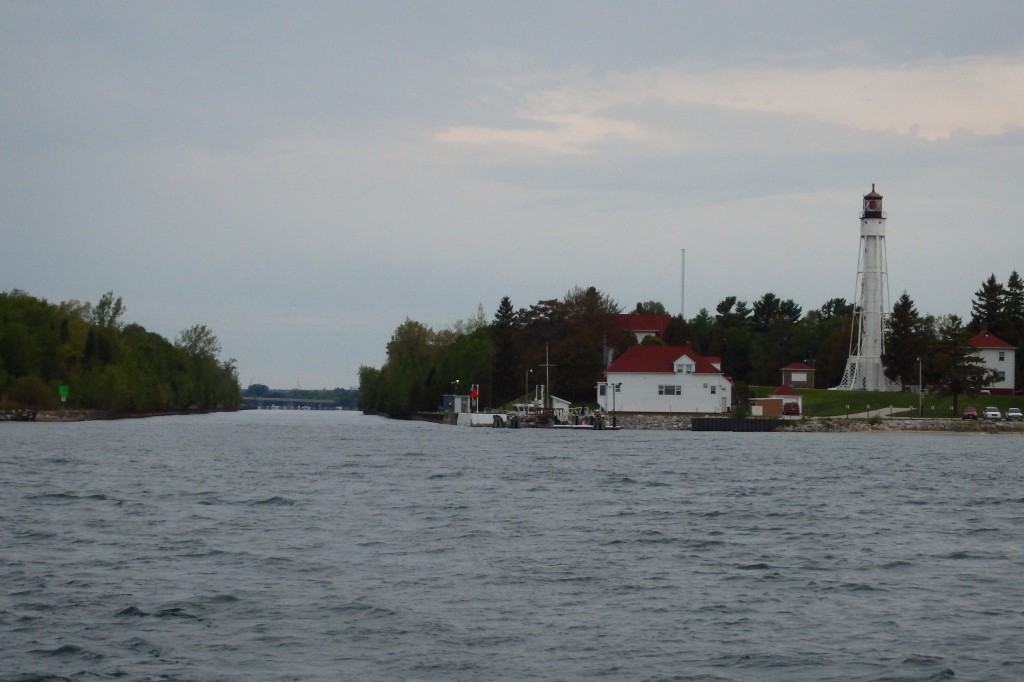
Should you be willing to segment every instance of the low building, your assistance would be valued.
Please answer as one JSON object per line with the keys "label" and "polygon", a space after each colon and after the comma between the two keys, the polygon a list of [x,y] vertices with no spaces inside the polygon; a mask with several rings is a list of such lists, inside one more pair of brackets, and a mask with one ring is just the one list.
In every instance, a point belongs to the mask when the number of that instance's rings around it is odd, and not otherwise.
{"label": "low building", "polygon": [[793,362],[782,368],[782,385],[798,388],[814,388],[815,372],[814,368],[802,362]]}
{"label": "low building", "polygon": [[1015,355],[1017,348],[988,332],[984,331],[974,336],[970,341],[982,363],[989,369],[994,370],[997,374],[997,380],[985,388],[994,394],[1013,394],[1015,389]]}
{"label": "low building", "polygon": [[722,373],[720,358],[700,356],[691,346],[634,345],[607,367],[605,380],[597,385],[597,402],[604,411],[644,413],[724,413],[731,411],[733,388],[731,380]]}
{"label": "low building", "polygon": [[[789,385],[782,385],[765,398],[750,398],[750,412],[753,417],[766,416],[799,415],[803,414],[802,395]],[[787,404],[796,406],[795,411],[790,412],[785,409]]]}

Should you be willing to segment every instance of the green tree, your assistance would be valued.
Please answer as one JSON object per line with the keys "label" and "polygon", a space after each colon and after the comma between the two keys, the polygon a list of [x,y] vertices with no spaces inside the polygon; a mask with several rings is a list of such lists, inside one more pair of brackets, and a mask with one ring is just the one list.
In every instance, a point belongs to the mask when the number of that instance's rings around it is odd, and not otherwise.
{"label": "green tree", "polygon": [[20,407],[35,410],[55,410],[59,405],[54,391],[36,376],[23,376],[14,381],[8,396],[11,402]]}
{"label": "green tree", "polygon": [[715,320],[706,308],[701,308],[697,315],[687,324],[690,332],[688,340],[696,351],[701,354],[706,355],[712,354],[711,347],[715,326]]}
{"label": "green tree", "polygon": [[928,342],[924,320],[919,314],[910,296],[905,291],[893,307],[892,313],[887,320],[887,330],[884,353],[882,359],[885,374],[891,381],[901,381],[903,385],[915,382],[919,370],[918,361],[924,357]]}
{"label": "green tree", "polygon": [[434,331],[422,324],[407,318],[405,322],[396,329],[387,345],[387,360],[381,371],[381,389],[379,397],[380,409],[393,416],[408,416],[418,411],[434,409],[441,393],[433,394],[430,388],[443,386],[444,381],[455,378],[438,377],[437,364],[438,355]]}
{"label": "green tree", "polygon": [[255,383],[249,385],[246,390],[246,395],[252,397],[265,397],[270,393],[270,387],[264,384]]}
{"label": "green tree", "polygon": [[664,304],[659,301],[650,300],[637,305],[637,312],[644,314],[652,314],[663,315],[668,314]]}
{"label": "green tree", "polygon": [[368,366],[360,366],[358,373],[358,408],[365,413],[370,414],[375,413],[381,410],[380,398],[381,386],[381,370]]}
{"label": "green tree", "polygon": [[683,346],[691,342],[691,337],[692,330],[681,314],[671,317],[666,327],[664,341],[665,345],[676,346]]}
{"label": "green tree", "polygon": [[1005,290],[1002,284],[998,282],[994,273],[982,284],[980,289],[975,292],[975,296],[972,302],[972,317],[969,328],[974,332],[987,331],[997,336],[1001,334],[1000,324],[1003,319],[1004,300]]}
{"label": "green tree", "polygon": [[964,326],[959,316],[949,315],[938,322],[936,337],[932,345],[931,354],[930,373],[934,378],[934,386],[940,394],[952,397],[954,414],[958,411],[958,398],[960,394],[977,395],[981,389],[994,381],[996,373],[986,368],[970,343],[971,331]]}
{"label": "green tree", "polygon": [[121,325],[120,319],[126,311],[126,308],[121,297],[114,298],[113,291],[109,291],[102,296],[97,304],[91,310],[90,322],[99,327],[114,329],[119,329]]}
{"label": "green tree", "polygon": [[203,324],[196,324],[189,328],[181,331],[175,339],[175,346],[184,350],[191,356],[195,358],[203,357],[214,358],[221,352],[221,347],[218,339],[211,329]]}
{"label": "green tree", "polygon": [[[1018,348],[1024,348],[1024,281],[1015,269],[1009,277],[1005,286],[1004,317],[1001,327],[1005,336],[1001,336],[1004,340]],[[1024,387],[1024,357],[1018,355],[1016,366],[1015,386],[1019,388]]]}
{"label": "green tree", "polygon": [[500,404],[510,400],[518,394],[520,370],[522,366],[522,338],[516,314],[509,297],[505,296],[501,300],[491,327],[491,339],[494,351],[493,386],[495,404]]}

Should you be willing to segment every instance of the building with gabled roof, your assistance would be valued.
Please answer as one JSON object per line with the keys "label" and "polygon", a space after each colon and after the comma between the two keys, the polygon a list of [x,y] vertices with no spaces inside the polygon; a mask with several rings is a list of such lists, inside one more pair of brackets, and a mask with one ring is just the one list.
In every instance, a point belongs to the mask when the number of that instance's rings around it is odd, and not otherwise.
{"label": "building with gabled roof", "polygon": [[1015,387],[1015,356],[1017,348],[987,331],[983,331],[970,339],[970,343],[985,366],[997,373],[997,381],[985,388],[992,393],[999,394],[1013,394]]}
{"label": "building with gabled roof", "polygon": [[756,417],[767,416],[776,417],[787,414],[784,409],[786,404],[793,403],[797,406],[795,414],[803,414],[802,395],[791,386],[783,384],[766,397],[749,399],[751,415]]}
{"label": "building with gabled roof", "polygon": [[803,362],[792,362],[781,368],[782,376],[782,385],[805,388],[814,388],[815,382],[815,369]]}
{"label": "building with gabled roof", "polygon": [[605,380],[597,385],[597,401],[603,410],[616,412],[669,413],[677,412],[694,413],[723,413],[732,410],[732,380],[721,372],[721,358],[700,355],[690,346],[634,345],[607,367]]}

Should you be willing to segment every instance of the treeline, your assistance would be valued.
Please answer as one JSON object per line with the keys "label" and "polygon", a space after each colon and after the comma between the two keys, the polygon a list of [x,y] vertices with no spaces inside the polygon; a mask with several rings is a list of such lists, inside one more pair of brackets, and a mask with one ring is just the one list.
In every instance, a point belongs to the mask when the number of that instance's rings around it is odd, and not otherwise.
{"label": "treeline", "polygon": [[331,400],[338,409],[349,410],[356,409],[358,401],[358,389],[354,388],[345,389],[338,387],[331,389],[274,389],[265,384],[252,383],[243,392],[243,398],[268,398],[314,400]]}
{"label": "treeline", "polygon": [[[384,366],[359,368],[359,408],[399,416],[436,409],[443,393],[469,393],[469,385],[478,383],[481,407],[497,407],[532,393],[532,387],[550,381],[551,393],[577,403],[592,403],[608,354],[617,357],[636,341],[631,334],[614,334],[610,316],[623,312],[621,305],[595,288],[574,288],[560,299],[543,300],[526,308],[515,309],[507,296],[502,299],[492,321],[481,318],[463,321],[439,332],[409,318],[396,329],[388,343]],[[745,397],[747,385],[779,385],[782,366],[799,361],[815,368],[817,387],[826,388],[840,384],[849,355],[854,304],[836,297],[805,313],[795,301],[767,293],[751,304],[728,295],[711,311],[702,308],[694,318],[671,317],[662,339],[646,339],[644,343],[691,344],[699,354],[721,357],[723,371],[734,379],[738,397]],[[966,323],[957,315],[921,315],[906,291],[901,295],[887,319],[885,366],[890,379],[916,385],[920,374],[925,387],[951,395],[974,392],[994,379],[981,365],[968,341],[977,331],[987,330],[1018,348],[1024,340],[1024,285],[1015,270],[1004,286],[992,275],[975,294],[971,319]],[[662,303],[650,301],[638,304],[635,311],[647,314],[666,314]],[[1018,363],[1016,385],[1021,386],[1022,363]]]}
{"label": "treeline", "polygon": [[61,405],[57,392],[62,385],[68,387],[66,408],[130,413],[236,408],[241,398],[234,359],[221,362],[217,356],[221,350],[217,337],[203,324],[182,331],[173,343],[137,324],[125,324],[121,321],[126,309],[122,299],[108,292],[95,305],[74,300],[53,304],[19,290],[0,293],[0,409],[58,409]]}

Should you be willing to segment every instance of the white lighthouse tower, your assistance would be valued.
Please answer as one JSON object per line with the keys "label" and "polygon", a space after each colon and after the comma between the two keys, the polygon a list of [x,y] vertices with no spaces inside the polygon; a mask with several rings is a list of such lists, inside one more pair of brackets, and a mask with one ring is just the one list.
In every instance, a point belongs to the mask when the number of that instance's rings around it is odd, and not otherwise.
{"label": "white lighthouse tower", "polygon": [[873,183],[871,192],[864,196],[861,217],[860,244],[857,281],[858,300],[854,312],[851,330],[850,353],[841,383],[835,388],[842,390],[886,391],[899,390],[899,386],[885,377],[881,360],[884,349],[884,335],[885,319],[889,309],[885,235],[886,216],[882,208],[882,196],[876,192]]}

